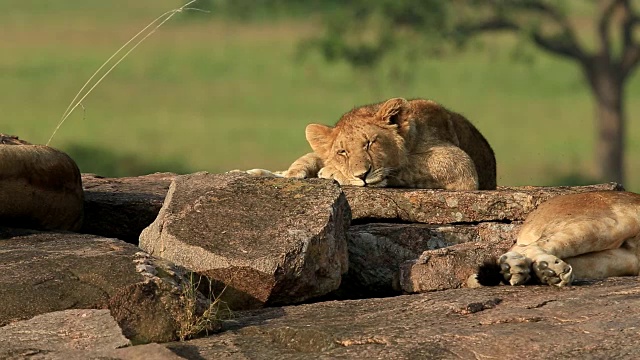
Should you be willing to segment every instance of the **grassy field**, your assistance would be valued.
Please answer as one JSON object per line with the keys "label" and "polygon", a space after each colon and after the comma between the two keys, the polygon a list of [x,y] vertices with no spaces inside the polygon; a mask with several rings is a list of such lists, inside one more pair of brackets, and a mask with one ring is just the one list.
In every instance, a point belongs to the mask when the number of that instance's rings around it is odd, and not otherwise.
{"label": "grassy field", "polygon": [[[111,176],[133,175],[157,171],[191,172],[205,170],[214,172],[257,167],[281,169],[309,149],[304,138],[304,126],[311,122],[333,124],[341,114],[355,106],[397,96],[430,98],[468,116],[492,143],[498,159],[499,185],[577,183],[593,175],[593,103],[577,66],[536,52],[534,64],[514,63],[508,43],[514,39],[493,39],[482,49],[473,48],[455,58],[423,60],[410,83],[399,83],[384,76],[368,76],[352,72],[346,64],[328,64],[316,57],[297,62],[295,54],[298,42],[318,30],[311,22],[281,21],[277,23],[234,23],[217,20],[189,20],[180,14],[135,51],[83,103],[85,113],[80,109],[66,121],[51,144],[72,154],[82,171]],[[0,4],[0,110],[0,132],[15,134],[31,142],[46,143],[71,99],[96,68],[136,32],[161,13],[180,4],[177,0],[81,1],[3,0]],[[640,123],[634,116],[640,113],[640,80],[637,76],[629,84],[627,102],[629,120],[626,188],[640,192]]]}

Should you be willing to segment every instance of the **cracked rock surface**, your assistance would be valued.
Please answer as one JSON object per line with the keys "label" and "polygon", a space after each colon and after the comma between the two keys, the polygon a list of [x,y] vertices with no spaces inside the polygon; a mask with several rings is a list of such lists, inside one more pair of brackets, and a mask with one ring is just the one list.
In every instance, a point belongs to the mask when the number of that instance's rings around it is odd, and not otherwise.
{"label": "cracked rock surface", "polygon": [[236,359],[332,359],[339,358],[362,359],[368,358],[399,359],[467,359],[514,358],[557,359],[579,358],[600,359],[634,359],[640,351],[640,343],[637,336],[640,319],[640,284],[635,276],[598,281],[560,289],[547,286],[510,287],[506,286],[475,289],[458,289],[389,298],[320,303],[268,309],[236,314],[236,319],[223,324],[225,332],[205,338],[167,345],[177,354],[188,358],[201,359],[231,358]]}
{"label": "cracked rock surface", "polygon": [[[333,294],[335,298],[361,298],[399,294],[403,291],[410,292],[419,292],[458,287],[463,283],[454,279],[466,279],[485,259],[505,248],[496,245],[502,243],[507,244],[507,250],[515,241],[515,237],[521,225],[515,222],[510,224],[486,222],[475,225],[442,225],[375,223],[350,226],[347,236],[349,253],[349,272],[343,276],[340,288]],[[486,252],[486,256],[478,256],[472,257],[469,251],[443,256],[433,257],[422,277],[417,272],[420,267],[424,268],[424,261],[412,268],[407,268],[407,264],[426,257],[423,254],[442,254],[443,248],[453,248],[462,247],[468,249],[474,248],[476,254]],[[421,281],[424,286],[412,288],[406,286],[407,280]],[[414,276],[409,280],[407,272],[412,270]]]}

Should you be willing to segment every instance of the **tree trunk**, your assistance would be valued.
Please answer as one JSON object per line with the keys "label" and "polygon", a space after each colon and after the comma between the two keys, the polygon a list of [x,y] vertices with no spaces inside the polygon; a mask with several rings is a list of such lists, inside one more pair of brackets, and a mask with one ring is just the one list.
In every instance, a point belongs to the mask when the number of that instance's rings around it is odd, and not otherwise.
{"label": "tree trunk", "polygon": [[595,148],[598,174],[598,178],[603,181],[613,181],[623,184],[624,176],[624,149],[625,119],[623,105],[623,97],[624,86],[623,79],[618,74],[617,70],[606,62],[596,61],[587,67],[586,71],[596,102],[596,125],[597,135]]}

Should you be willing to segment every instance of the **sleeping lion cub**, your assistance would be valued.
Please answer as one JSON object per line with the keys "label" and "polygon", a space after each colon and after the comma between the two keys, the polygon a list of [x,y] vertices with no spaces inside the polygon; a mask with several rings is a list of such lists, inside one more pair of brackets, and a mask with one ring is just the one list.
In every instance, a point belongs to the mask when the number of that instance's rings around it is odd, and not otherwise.
{"label": "sleeping lion cub", "polygon": [[[514,285],[520,285],[532,281],[561,287],[570,285],[574,279],[594,279],[618,276],[638,275],[640,268],[638,245],[640,237],[640,195],[634,193],[617,191],[600,191],[559,196],[542,203],[538,208],[529,214],[517,238],[517,243],[494,264],[486,264],[481,267],[476,279],[479,285],[497,285],[501,280]],[[469,285],[473,286],[474,282],[471,277]]]}
{"label": "sleeping lion cub", "polygon": [[[279,176],[298,178],[309,178],[316,177],[334,179],[343,185],[382,187],[436,188],[454,190],[496,189],[496,163],[493,151],[481,133],[464,117],[448,110],[433,101],[419,99],[409,100],[394,98],[380,103],[358,107],[344,114],[334,127],[310,123],[306,128],[306,138],[314,151],[297,159],[287,171],[281,172]],[[270,175],[268,171],[256,169],[247,171],[255,175]]]}

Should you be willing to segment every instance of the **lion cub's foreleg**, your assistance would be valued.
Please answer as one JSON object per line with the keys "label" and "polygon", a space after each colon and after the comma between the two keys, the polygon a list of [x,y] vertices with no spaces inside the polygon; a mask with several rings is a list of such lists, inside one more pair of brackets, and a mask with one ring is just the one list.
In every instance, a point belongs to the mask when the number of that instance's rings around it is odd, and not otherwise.
{"label": "lion cub's foreleg", "polygon": [[318,177],[318,173],[323,166],[323,160],[314,152],[305,154],[292,163],[288,170],[284,172],[284,177],[295,178],[313,178]]}
{"label": "lion cub's foreleg", "polygon": [[276,177],[297,178],[301,179],[318,177],[318,173],[322,166],[323,162],[319,156],[312,152],[313,153],[308,153],[302,156],[292,163],[292,165],[285,171],[271,171],[263,169],[254,169],[248,170],[245,172],[253,176]]}

